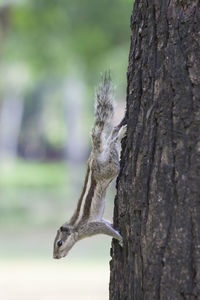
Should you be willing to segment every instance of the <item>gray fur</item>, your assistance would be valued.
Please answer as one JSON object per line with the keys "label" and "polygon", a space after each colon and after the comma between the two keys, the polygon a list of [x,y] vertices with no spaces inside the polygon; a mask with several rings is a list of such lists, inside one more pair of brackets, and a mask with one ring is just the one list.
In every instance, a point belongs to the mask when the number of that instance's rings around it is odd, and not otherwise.
{"label": "gray fur", "polygon": [[92,132],[92,141],[93,151],[102,152],[103,150],[104,143],[104,139],[107,133],[107,132],[111,126],[113,115],[114,108],[113,107],[113,88],[110,74],[108,71],[103,77],[101,82],[98,87],[96,91],[95,112],[95,119],[94,126]]}
{"label": "gray fur", "polygon": [[126,135],[126,127],[123,120],[117,127],[113,128],[110,134],[107,138],[103,138],[106,134],[105,131],[111,126],[111,122],[113,111],[111,92],[111,81],[110,76],[106,75],[99,87],[96,99],[95,124],[92,133],[92,139],[93,147],[88,162],[88,169],[85,180],[83,190],[76,209],[71,219],[59,228],[54,243],[54,258],[61,258],[67,255],[69,251],[78,240],[98,234],[105,234],[119,240],[122,245],[122,238],[120,234],[113,226],[110,222],[103,219],[105,203],[106,190],[111,181],[116,177],[119,171],[119,161],[117,149],[117,144]]}

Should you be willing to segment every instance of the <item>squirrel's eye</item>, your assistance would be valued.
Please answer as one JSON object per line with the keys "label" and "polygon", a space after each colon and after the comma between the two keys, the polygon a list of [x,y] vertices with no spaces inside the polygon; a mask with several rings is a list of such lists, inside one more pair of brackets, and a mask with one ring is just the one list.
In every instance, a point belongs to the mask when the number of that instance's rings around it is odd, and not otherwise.
{"label": "squirrel's eye", "polygon": [[60,247],[62,246],[62,240],[60,240],[57,242],[57,246]]}

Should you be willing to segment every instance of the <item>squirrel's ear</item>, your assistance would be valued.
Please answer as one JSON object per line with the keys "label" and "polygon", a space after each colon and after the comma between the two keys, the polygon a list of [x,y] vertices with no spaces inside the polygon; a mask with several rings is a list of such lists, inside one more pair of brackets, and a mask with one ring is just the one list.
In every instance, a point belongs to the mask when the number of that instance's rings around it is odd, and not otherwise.
{"label": "squirrel's ear", "polygon": [[60,228],[61,232],[69,232],[70,230],[70,228],[66,226],[61,226]]}

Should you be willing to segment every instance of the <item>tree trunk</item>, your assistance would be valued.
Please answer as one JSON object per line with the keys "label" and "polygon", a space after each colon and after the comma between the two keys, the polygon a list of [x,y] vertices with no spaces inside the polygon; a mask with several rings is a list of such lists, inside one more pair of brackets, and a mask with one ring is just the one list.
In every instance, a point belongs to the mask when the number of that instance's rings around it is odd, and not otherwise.
{"label": "tree trunk", "polygon": [[117,195],[115,201],[114,225],[119,228],[124,240],[123,248],[113,239],[111,254],[110,300],[134,300],[147,299],[151,300],[164,299],[176,300],[187,299],[200,299],[200,2],[196,0],[135,0],[131,23],[132,32],[128,74],[127,101],[127,114],[128,134],[122,145],[121,170],[117,184]]}

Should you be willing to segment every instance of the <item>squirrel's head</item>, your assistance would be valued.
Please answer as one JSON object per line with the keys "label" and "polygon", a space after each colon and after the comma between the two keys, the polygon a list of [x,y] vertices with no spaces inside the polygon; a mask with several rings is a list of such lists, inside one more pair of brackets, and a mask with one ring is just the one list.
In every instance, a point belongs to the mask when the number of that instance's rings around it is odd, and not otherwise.
{"label": "squirrel's head", "polygon": [[77,234],[72,226],[64,224],[64,225],[59,228],[56,235],[54,242],[54,248],[53,257],[57,259],[64,257],[67,255],[69,251],[77,241]]}

